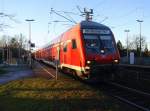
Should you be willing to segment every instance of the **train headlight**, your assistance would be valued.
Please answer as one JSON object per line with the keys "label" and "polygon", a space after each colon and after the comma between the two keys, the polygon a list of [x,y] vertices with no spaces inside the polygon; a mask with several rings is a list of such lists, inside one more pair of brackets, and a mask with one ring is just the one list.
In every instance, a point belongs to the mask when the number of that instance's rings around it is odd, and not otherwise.
{"label": "train headlight", "polygon": [[103,53],[106,51],[102,50],[99,52]]}
{"label": "train headlight", "polygon": [[86,66],[85,68],[86,70],[90,70],[90,67]]}
{"label": "train headlight", "polygon": [[87,61],[87,64],[90,64],[91,62],[92,61]]}
{"label": "train headlight", "polygon": [[114,63],[118,63],[119,62],[116,58],[114,61]]}

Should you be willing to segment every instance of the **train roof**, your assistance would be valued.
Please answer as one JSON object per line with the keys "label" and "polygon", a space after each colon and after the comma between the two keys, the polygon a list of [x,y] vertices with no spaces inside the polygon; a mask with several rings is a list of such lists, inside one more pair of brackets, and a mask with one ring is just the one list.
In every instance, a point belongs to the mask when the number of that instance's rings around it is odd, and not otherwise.
{"label": "train roof", "polygon": [[59,36],[45,45],[40,49],[44,48],[49,47],[51,44],[56,43],[60,41],[60,36],[61,36],[68,31],[75,27],[80,25],[80,28],[83,29],[109,29],[107,30],[111,29],[109,27],[104,25],[97,22],[89,21],[81,21],[81,22],[68,29],[67,31],[63,33]]}
{"label": "train roof", "polygon": [[92,28],[103,29],[109,29],[109,27],[99,23],[91,21],[84,21],[80,22],[80,25],[82,29],[90,28],[94,29]]}

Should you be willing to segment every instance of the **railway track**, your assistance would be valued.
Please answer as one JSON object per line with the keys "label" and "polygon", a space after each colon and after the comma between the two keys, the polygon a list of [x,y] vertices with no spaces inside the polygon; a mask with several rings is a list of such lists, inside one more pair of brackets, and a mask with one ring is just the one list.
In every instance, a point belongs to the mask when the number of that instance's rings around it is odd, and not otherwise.
{"label": "railway track", "polygon": [[[106,82],[108,83],[103,83],[106,85],[100,85],[100,86],[105,92],[121,101],[122,101],[140,110],[145,111],[150,111],[150,93],[145,93],[147,92],[140,91],[136,89],[130,88],[114,82],[108,82],[110,83]],[[48,68],[47,70],[49,70],[49,69],[47,65],[46,67],[45,64],[42,64],[43,66]],[[55,71],[53,70],[52,72],[54,73]],[[81,82],[83,82],[82,80]]]}
{"label": "railway track", "polygon": [[50,67],[46,64],[40,62],[34,61],[34,66],[33,64],[34,70],[35,74],[36,72],[36,76],[38,76],[47,78],[51,78],[52,80],[52,78],[55,79],[56,77],[56,72],[54,68],[52,67]]}
{"label": "railway track", "polygon": [[118,99],[119,100],[124,102],[135,107],[140,110],[145,111],[150,111],[150,93],[148,93],[141,91],[131,88],[112,82],[108,82],[110,83],[105,83],[107,84],[104,88],[104,90],[112,96]]}

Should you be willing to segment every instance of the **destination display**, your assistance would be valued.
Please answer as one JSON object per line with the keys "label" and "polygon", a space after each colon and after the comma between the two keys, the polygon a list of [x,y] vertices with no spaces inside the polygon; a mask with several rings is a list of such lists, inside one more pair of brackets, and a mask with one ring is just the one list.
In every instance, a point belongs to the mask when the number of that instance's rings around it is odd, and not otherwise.
{"label": "destination display", "polygon": [[83,34],[110,34],[110,30],[106,30],[96,29],[83,29]]}

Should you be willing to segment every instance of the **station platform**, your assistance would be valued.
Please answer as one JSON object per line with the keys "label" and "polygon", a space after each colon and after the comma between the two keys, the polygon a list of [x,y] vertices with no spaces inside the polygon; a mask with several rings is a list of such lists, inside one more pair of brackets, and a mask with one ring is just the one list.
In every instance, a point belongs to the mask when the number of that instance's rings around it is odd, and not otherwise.
{"label": "station platform", "polygon": [[150,68],[150,65],[143,65],[131,64],[119,64],[119,66],[127,66],[131,67],[144,68]]}
{"label": "station platform", "polygon": [[24,64],[20,64],[22,65],[12,65],[6,66],[6,65],[1,67],[4,71],[5,69],[5,74],[0,74],[0,84],[4,84],[14,80],[17,80],[22,78],[31,77],[33,76],[32,70],[26,65]]}

